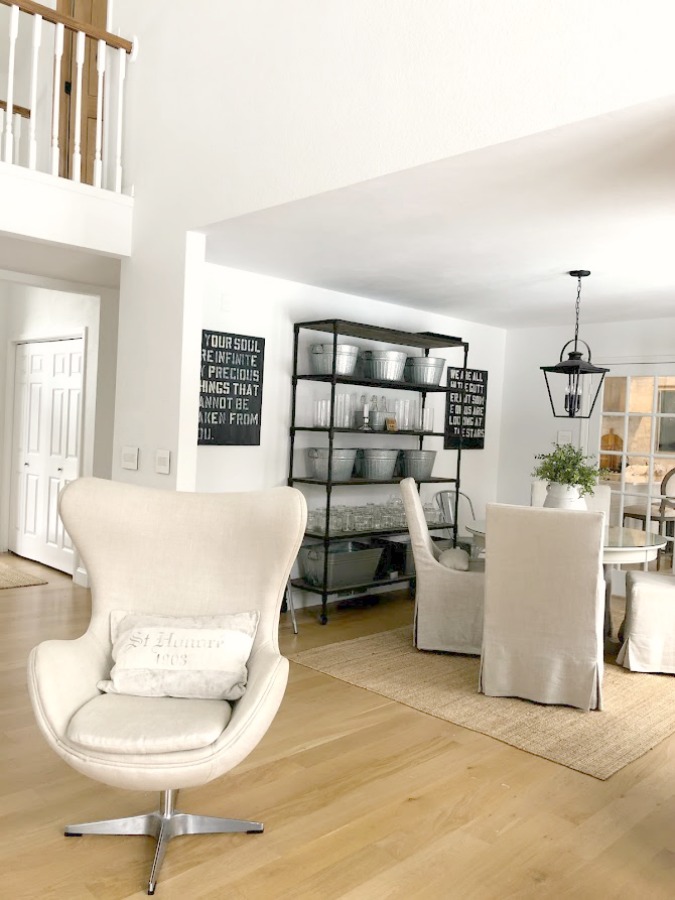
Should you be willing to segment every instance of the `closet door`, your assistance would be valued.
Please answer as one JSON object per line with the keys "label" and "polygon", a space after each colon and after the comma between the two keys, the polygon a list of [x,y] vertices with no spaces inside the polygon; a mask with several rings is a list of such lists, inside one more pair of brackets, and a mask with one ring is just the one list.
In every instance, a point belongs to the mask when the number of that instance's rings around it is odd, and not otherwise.
{"label": "closet door", "polygon": [[18,344],[16,355],[13,437],[10,534],[9,549],[18,554],[72,574],[74,556],[72,543],[64,529],[58,511],[58,496],[62,487],[79,476],[80,457],[83,363],[83,339],[74,339]]}

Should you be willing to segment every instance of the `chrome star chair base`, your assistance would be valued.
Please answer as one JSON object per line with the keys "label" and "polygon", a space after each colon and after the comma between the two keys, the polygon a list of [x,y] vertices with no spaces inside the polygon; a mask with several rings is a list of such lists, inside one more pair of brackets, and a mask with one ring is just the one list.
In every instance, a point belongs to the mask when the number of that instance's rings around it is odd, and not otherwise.
{"label": "chrome star chair base", "polygon": [[176,811],[175,806],[178,791],[167,790],[160,793],[160,810],[142,815],[68,825],[63,833],[68,837],[80,837],[84,835],[137,835],[155,837],[157,844],[149,878],[147,891],[148,895],[154,895],[158,876],[169,842],[172,838],[187,835],[227,833],[263,833],[264,827],[261,822],[188,814]]}

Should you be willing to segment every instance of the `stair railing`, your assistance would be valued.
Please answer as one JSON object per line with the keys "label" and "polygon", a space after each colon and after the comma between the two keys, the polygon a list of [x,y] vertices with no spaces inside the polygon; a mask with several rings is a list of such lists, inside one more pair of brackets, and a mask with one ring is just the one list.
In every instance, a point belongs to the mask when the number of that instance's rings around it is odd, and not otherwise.
{"label": "stair railing", "polygon": [[[82,147],[81,116],[83,97],[83,75],[86,41],[94,42],[92,50],[96,55],[97,103],[92,185],[103,188],[104,161],[103,146],[113,147],[110,181],[115,192],[122,190],[122,125],[127,56],[133,52],[132,42],[93,25],[83,23],[31,0],[0,0],[0,6],[8,7],[8,15],[2,17],[7,23],[8,45],[6,81],[0,71],[0,93],[4,87],[6,100],[0,102],[5,127],[0,127],[0,156],[5,162],[20,164],[21,117],[28,121],[27,167],[36,170],[38,163],[38,125],[40,105],[45,94],[51,99],[49,147],[47,169],[52,175],[59,176],[61,155],[69,149],[59,146],[60,106],[65,31],[73,32],[75,76],[69,90],[74,96],[75,108],[70,177],[75,183],[81,180]],[[41,79],[46,51],[41,52],[44,21],[53,24],[53,49],[51,53],[51,88],[45,92]],[[110,90],[110,109],[115,125],[113,136],[109,127],[104,141],[104,116],[103,97]],[[21,34],[25,34],[23,24],[30,16],[32,20],[30,49],[19,39],[21,18]],[[28,107],[20,106],[13,101],[18,88],[28,89]],[[116,79],[107,77],[110,61],[115,55],[117,59]]]}

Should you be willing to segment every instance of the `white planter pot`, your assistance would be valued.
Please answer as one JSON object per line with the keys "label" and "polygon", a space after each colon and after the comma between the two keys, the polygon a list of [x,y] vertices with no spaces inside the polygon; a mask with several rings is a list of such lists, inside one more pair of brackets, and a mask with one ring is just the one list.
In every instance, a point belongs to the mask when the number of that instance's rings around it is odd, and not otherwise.
{"label": "white planter pot", "polygon": [[569,486],[553,482],[548,485],[546,497],[544,503],[544,507],[552,508],[571,509],[587,509],[585,498],[579,495],[579,488],[576,486]]}

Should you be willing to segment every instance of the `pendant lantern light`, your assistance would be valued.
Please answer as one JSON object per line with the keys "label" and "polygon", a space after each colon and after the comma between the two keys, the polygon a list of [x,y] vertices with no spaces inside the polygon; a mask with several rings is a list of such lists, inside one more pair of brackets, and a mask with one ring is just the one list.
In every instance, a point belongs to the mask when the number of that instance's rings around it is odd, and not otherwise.
{"label": "pendant lantern light", "polygon": [[[553,366],[542,366],[551,405],[554,417],[565,418],[590,418],[600,392],[605,375],[610,369],[593,366],[591,359],[591,351],[589,345],[578,337],[581,288],[581,280],[591,274],[589,270],[573,270],[567,273],[577,279],[577,293],[575,311],[575,331],[573,340],[568,341],[561,350],[559,362]],[[588,412],[583,412],[583,396],[591,397]],[[579,349],[579,344],[583,345],[587,352],[587,360]],[[571,344],[573,348],[568,354],[568,358],[563,360],[564,353]],[[548,378],[554,375],[561,375],[564,379],[552,378]]]}

